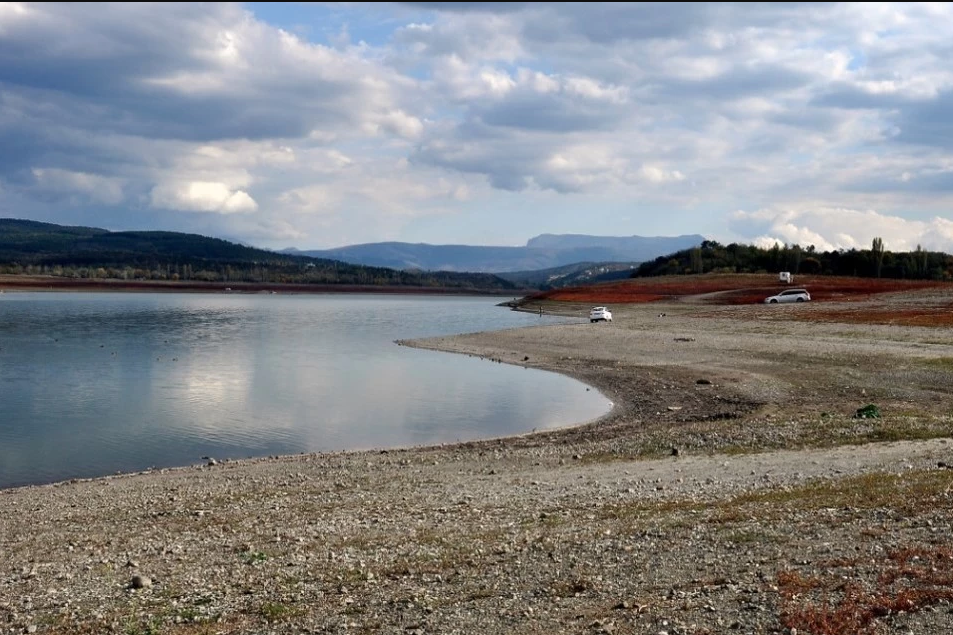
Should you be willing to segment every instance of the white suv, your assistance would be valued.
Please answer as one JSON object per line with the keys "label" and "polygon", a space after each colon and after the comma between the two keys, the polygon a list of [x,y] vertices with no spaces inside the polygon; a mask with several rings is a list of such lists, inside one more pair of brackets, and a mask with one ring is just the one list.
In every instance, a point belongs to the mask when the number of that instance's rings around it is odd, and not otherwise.
{"label": "white suv", "polygon": [[612,315],[610,311],[607,307],[593,307],[590,311],[589,317],[591,324],[600,321],[612,322]]}
{"label": "white suv", "polygon": [[811,300],[811,297],[807,290],[803,289],[788,289],[776,295],[766,298],[763,302],[769,304],[780,303],[803,302]]}

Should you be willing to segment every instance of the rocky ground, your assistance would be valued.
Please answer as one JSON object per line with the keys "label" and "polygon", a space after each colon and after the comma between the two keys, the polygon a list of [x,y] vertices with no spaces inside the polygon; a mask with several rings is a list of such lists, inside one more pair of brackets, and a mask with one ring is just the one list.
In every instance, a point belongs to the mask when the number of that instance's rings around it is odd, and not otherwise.
{"label": "rocky ground", "polygon": [[[811,319],[829,315],[832,304],[724,307],[680,302],[615,307],[612,324],[588,324],[585,307],[547,303],[544,309],[581,317],[577,323],[402,343],[563,372],[600,390],[617,404],[607,418],[578,427],[456,445],[251,460],[0,491],[0,633],[644,633],[656,634],[752,633],[938,633],[953,630],[953,398],[953,340],[949,328],[843,323]],[[870,299],[872,307],[950,303],[953,295],[934,290]],[[856,418],[857,410],[875,405],[879,418]]]}

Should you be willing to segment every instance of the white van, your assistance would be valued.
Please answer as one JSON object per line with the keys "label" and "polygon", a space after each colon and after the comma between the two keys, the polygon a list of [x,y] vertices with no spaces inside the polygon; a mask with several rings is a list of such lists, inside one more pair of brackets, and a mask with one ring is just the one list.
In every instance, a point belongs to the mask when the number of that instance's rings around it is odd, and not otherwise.
{"label": "white van", "polygon": [[793,275],[789,272],[779,272],[779,282],[789,284],[793,282]]}

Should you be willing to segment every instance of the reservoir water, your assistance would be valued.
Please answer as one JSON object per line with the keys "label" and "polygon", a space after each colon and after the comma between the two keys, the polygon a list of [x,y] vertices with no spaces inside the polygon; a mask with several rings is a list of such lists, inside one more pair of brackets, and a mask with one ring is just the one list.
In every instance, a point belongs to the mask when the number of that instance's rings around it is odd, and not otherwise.
{"label": "reservoir water", "polygon": [[202,456],[229,459],[308,452],[392,447],[462,441],[569,425],[597,418],[611,407],[606,397],[574,380],[556,374],[457,355],[400,347],[395,340],[580,320],[515,312],[496,306],[500,298],[379,295],[279,295],[91,293],[7,293],[0,296],[0,488],[204,462]]}

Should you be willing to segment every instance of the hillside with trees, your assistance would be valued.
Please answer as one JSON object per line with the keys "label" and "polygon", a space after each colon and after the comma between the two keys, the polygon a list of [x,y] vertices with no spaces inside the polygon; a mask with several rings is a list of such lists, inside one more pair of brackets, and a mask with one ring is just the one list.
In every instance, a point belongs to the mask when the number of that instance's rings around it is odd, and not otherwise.
{"label": "hillside with trees", "polygon": [[779,245],[766,249],[755,246],[735,243],[724,245],[706,239],[699,247],[683,250],[641,264],[632,274],[633,278],[652,276],[709,273],[770,273],[788,271],[795,274],[845,276],[904,279],[953,280],[953,255],[942,252],[924,250],[918,246],[914,252],[886,252],[882,239],[874,238],[870,249],[838,250],[819,252],[812,246],[804,248],[798,245]]}
{"label": "hillside with trees", "polygon": [[497,275],[519,286],[544,290],[566,287],[600,283],[628,278],[639,263],[599,262],[581,262],[554,268],[527,271],[498,273]]}
{"label": "hillside with trees", "polygon": [[446,272],[415,272],[348,264],[333,260],[277,253],[195,234],[155,231],[135,231],[113,232],[98,228],[65,226],[18,219],[0,219],[0,274],[53,276],[78,279],[94,279],[179,281],[382,286],[397,286],[506,291],[517,289],[516,285],[494,275]]}

